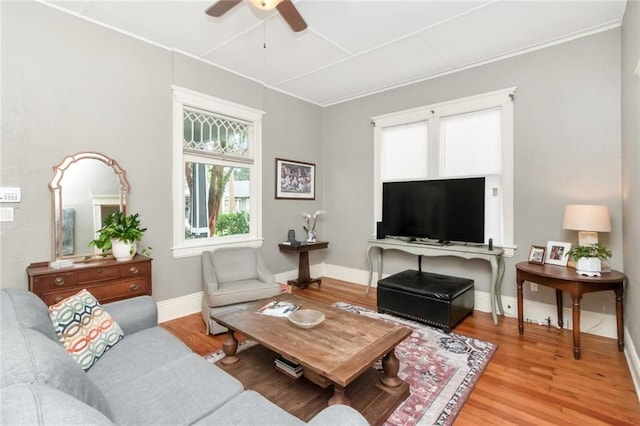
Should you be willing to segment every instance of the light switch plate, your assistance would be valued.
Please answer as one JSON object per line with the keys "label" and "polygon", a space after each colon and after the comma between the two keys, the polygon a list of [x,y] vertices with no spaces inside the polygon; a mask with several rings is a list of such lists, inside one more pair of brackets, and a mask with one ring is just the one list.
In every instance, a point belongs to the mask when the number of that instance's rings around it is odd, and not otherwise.
{"label": "light switch plate", "polygon": [[0,187],[0,202],[21,202],[21,188],[17,187]]}
{"label": "light switch plate", "polygon": [[0,207],[0,222],[9,222],[14,221],[14,210],[16,210],[12,207]]}

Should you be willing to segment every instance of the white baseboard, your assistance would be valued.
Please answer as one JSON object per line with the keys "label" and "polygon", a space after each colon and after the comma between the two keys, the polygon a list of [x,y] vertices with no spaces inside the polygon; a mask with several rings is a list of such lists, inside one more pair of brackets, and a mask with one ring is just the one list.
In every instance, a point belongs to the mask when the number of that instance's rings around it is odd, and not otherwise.
{"label": "white baseboard", "polygon": [[633,342],[627,329],[625,327],[625,341],[624,343],[625,347],[624,352],[637,395],[639,402],[640,400],[640,359],[636,350],[636,347]]}
{"label": "white baseboard", "polygon": [[[617,325],[615,315],[607,315],[584,311],[581,314],[581,331],[609,338],[617,338]],[[318,270],[318,275],[329,277],[366,286],[369,275],[368,271],[361,270],[334,265],[323,264],[323,269]],[[524,300],[524,317],[533,321],[543,321],[547,318],[551,318],[551,325],[556,326],[556,306],[539,302]],[[474,309],[483,312],[491,312],[491,298],[488,292],[475,290]],[[515,297],[501,296],[506,317],[517,317],[517,301]],[[566,329],[573,329],[571,308],[564,308],[563,315]],[[371,288],[377,288],[378,275],[374,271]],[[383,273],[383,277],[389,276]]]}
{"label": "white baseboard", "polygon": [[[158,322],[163,322],[195,313],[201,311],[202,291],[191,294],[158,302]],[[369,275],[368,271],[323,263],[310,266],[311,276],[323,276],[366,286]],[[583,311],[581,315],[581,332],[617,339],[617,325],[615,316]],[[524,318],[542,322],[545,318],[551,318],[551,326],[556,326],[556,306],[524,299]],[[625,330],[625,355],[639,400],[640,400],[640,360],[636,347],[627,330]],[[490,293],[475,290],[474,309],[483,312],[491,312]],[[517,317],[517,301],[515,297],[501,296],[506,317]],[[276,282],[282,282],[297,278],[297,269],[275,274]],[[562,313],[566,324],[564,328],[573,329],[571,308],[565,308]],[[377,274],[373,273],[372,288],[377,287]]]}
{"label": "white baseboard", "polygon": [[[158,302],[158,321],[163,322],[201,311],[202,291],[191,294]],[[581,331],[609,338],[617,338],[617,325],[615,316],[584,311],[581,314]],[[312,276],[325,276],[366,286],[368,279],[368,271],[327,264],[310,265],[310,272]],[[556,326],[556,309],[554,305],[531,301],[524,299],[524,314],[525,320],[531,320],[535,322],[543,321],[547,318],[551,318],[551,326]],[[483,312],[491,312],[491,300],[489,292],[475,290],[474,309]],[[517,317],[517,301],[515,297],[501,296],[506,317]],[[283,282],[297,278],[297,269],[275,274],[276,282]],[[566,308],[562,311],[566,329],[573,329],[571,308]],[[373,273],[372,288],[377,288],[377,274]]]}
{"label": "white baseboard", "polygon": [[182,317],[188,315],[198,312],[201,312],[201,306],[203,293],[202,291],[194,293],[179,297],[158,302],[157,301],[158,313],[158,321],[159,323]]}

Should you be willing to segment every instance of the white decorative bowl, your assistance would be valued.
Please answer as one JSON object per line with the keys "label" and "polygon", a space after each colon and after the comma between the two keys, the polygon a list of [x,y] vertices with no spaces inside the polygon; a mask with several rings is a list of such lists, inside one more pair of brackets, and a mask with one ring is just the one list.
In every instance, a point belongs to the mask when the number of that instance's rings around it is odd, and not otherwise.
{"label": "white decorative bowl", "polygon": [[288,319],[294,324],[299,327],[309,329],[314,327],[318,325],[324,321],[325,316],[322,312],[310,309],[300,309],[289,314]]}

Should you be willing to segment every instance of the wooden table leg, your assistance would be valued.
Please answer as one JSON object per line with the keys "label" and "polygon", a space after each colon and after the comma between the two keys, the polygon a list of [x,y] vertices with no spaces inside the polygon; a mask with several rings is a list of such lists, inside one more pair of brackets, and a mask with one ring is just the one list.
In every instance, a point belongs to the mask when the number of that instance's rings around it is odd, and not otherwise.
{"label": "wooden table leg", "polygon": [[238,342],[234,335],[234,332],[230,329],[228,329],[226,338],[223,344],[223,352],[225,353],[225,357],[220,361],[225,365],[230,365],[238,362],[239,358],[236,354],[238,346]]}
{"label": "wooden table leg", "polygon": [[311,279],[310,273],[309,260],[309,255],[308,251],[299,251],[299,257],[298,278],[295,280],[289,280],[287,283],[290,285],[296,285],[303,289],[312,284],[317,283],[320,287],[321,283],[321,279],[319,278]]}
{"label": "wooden table leg", "polygon": [[623,312],[623,286],[624,285],[620,284],[619,288],[615,290],[616,298],[616,315],[617,325],[618,349],[621,353],[624,349],[624,335]]}
{"label": "wooden table leg", "polygon": [[384,375],[381,379],[381,381],[385,386],[392,387],[396,387],[400,386],[404,382],[397,376],[399,369],[400,362],[395,355],[395,347],[385,355],[382,360],[382,364]]}
{"label": "wooden table leg", "polygon": [[580,304],[581,294],[572,294],[573,304],[573,345],[574,359],[579,360],[580,358]]}
{"label": "wooden table leg", "polygon": [[518,279],[517,282],[517,299],[518,321],[518,330],[520,335],[523,335],[524,328],[523,325],[523,286],[524,280]]}
{"label": "wooden table leg", "polygon": [[344,387],[338,385],[334,385],[334,394],[328,401],[328,405],[335,405],[340,404],[344,405],[351,406],[351,402],[346,396]]}
{"label": "wooden table leg", "polygon": [[556,293],[557,315],[557,322],[560,329],[563,329],[563,300],[562,291],[558,289],[556,289]]}

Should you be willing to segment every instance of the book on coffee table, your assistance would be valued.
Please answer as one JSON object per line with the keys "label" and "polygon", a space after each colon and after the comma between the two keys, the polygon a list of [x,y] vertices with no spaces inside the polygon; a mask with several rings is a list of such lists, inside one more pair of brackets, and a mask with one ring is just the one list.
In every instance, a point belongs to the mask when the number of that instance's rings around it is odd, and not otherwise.
{"label": "book on coffee table", "polygon": [[258,310],[257,312],[261,314],[278,317],[287,317],[290,313],[295,311],[299,309],[301,305],[297,304],[287,301],[279,301],[275,300],[270,302]]}
{"label": "book on coffee table", "polygon": [[276,358],[274,362],[277,369],[282,372],[294,378],[300,378],[303,374],[303,367],[299,364],[284,357],[280,356],[280,357]]}

